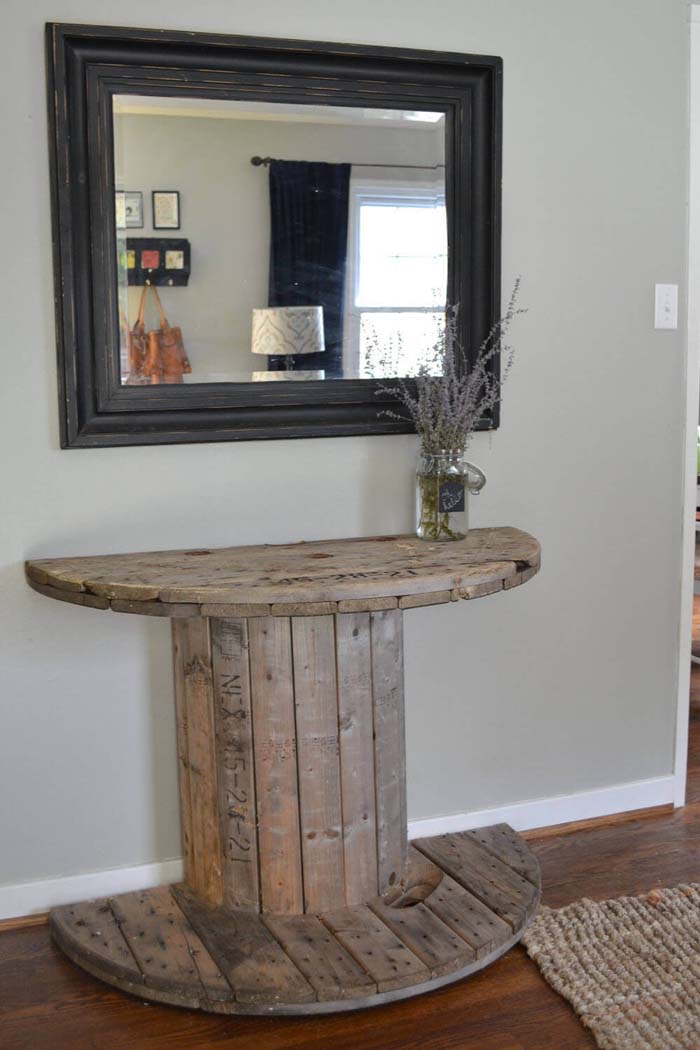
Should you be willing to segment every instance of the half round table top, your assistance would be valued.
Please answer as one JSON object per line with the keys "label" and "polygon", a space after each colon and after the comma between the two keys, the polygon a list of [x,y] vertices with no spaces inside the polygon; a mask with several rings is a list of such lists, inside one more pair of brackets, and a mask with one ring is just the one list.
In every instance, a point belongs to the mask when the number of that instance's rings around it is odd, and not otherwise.
{"label": "half round table top", "polygon": [[471,530],[464,540],[441,543],[423,541],[411,535],[305,542],[286,544],[31,560],[25,564],[28,584],[47,596],[81,605],[149,615],[196,616],[316,615],[394,608],[408,608],[482,596],[522,584],[540,569],[540,545],[533,537],[512,527]]}

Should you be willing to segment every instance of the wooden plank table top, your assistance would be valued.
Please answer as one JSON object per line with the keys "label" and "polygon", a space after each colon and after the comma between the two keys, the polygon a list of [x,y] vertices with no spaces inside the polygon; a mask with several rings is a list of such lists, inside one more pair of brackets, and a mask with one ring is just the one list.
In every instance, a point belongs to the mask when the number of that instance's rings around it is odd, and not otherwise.
{"label": "wooden plank table top", "polygon": [[540,545],[531,535],[511,527],[471,530],[464,540],[444,543],[428,542],[406,535],[269,545],[33,560],[26,562],[27,581],[36,590],[52,598],[100,609],[171,617],[220,616],[319,615],[421,606],[478,597],[523,584],[540,569]]}

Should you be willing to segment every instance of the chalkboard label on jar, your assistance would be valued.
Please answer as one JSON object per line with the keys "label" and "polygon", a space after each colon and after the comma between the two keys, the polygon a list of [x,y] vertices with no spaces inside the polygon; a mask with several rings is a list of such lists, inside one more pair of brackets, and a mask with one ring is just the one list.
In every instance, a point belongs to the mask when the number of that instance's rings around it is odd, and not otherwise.
{"label": "chalkboard label on jar", "polygon": [[439,493],[439,509],[441,513],[463,512],[465,509],[465,488],[463,482],[454,480],[440,482]]}

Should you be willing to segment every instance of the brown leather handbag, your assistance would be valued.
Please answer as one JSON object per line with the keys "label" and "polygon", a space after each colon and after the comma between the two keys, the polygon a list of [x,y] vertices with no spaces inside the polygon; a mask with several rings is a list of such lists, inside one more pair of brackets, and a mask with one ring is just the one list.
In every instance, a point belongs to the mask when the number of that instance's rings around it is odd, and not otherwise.
{"label": "brown leather handbag", "polygon": [[128,382],[131,386],[149,382],[142,372],[147,353],[147,339],[145,329],[145,311],[146,295],[148,286],[144,286],[141,296],[136,320],[133,327],[129,332],[129,371]]}
{"label": "brown leather handbag", "polygon": [[185,350],[180,327],[171,327],[167,320],[156,287],[146,285],[145,292],[149,286],[155,297],[160,319],[160,328],[148,332],[146,356],[142,366],[142,374],[153,384],[178,384],[183,382],[183,374],[191,373],[192,369]]}

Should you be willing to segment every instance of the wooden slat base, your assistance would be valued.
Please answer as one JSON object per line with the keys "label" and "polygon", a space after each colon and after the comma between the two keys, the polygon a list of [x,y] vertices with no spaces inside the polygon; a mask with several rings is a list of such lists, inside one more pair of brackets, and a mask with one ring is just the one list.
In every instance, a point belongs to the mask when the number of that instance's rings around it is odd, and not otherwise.
{"label": "wooden slat base", "polygon": [[392,895],[326,913],[277,916],[210,904],[184,886],[137,892],[55,909],[50,918],[54,939],[73,961],[96,977],[144,999],[224,1014],[315,1014],[357,1009],[414,996],[460,979],[486,967],[517,942],[540,900],[539,864],[525,842],[504,824],[493,828],[420,840],[409,849],[408,873],[403,886]]}

